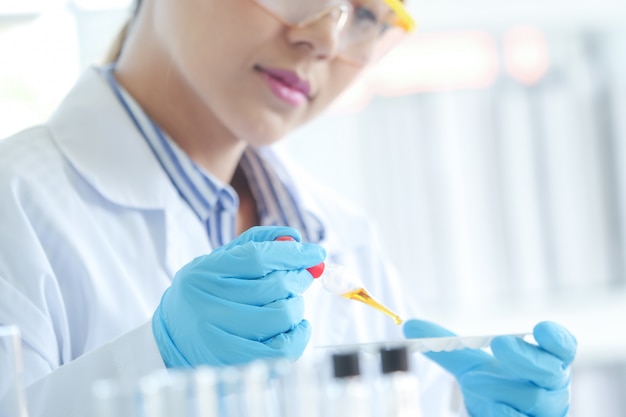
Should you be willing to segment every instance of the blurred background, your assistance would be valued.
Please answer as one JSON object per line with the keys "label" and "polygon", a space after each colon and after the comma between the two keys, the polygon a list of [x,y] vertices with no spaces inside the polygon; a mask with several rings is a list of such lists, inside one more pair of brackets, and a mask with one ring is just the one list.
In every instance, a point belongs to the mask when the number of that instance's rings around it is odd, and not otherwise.
{"label": "blurred background", "polygon": [[[369,71],[323,116],[293,134],[282,144],[318,178],[360,206],[376,221],[384,246],[411,296],[427,317],[464,334],[529,331],[538,320],[551,319],[568,326],[579,338],[579,354],[574,370],[572,415],[580,417],[626,417],[626,333],[620,329],[626,320],[626,4],[621,0],[529,0],[522,2],[495,0],[411,0],[408,5],[420,23],[419,31]],[[0,0],[0,138],[46,119],[86,66],[99,62],[128,13],[129,0]]]}

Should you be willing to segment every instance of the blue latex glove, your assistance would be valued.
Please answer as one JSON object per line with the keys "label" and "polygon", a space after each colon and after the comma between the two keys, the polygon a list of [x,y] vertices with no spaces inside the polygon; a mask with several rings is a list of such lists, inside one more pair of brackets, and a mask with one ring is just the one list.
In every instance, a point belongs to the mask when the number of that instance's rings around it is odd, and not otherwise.
{"label": "blue latex glove", "polygon": [[[481,350],[466,349],[447,352],[429,352],[424,354],[455,376],[463,393],[466,408],[472,417],[519,417],[523,416],[542,417],[563,417],[568,413],[570,401],[570,366],[574,359],[577,345],[576,339],[564,328],[556,323],[545,321],[536,325],[533,334],[538,346],[512,336],[498,336],[491,341],[491,348],[493,355]],[[418,320],[408,320],[403,327],[406,338],[416,338],[454,336],[451,332],[432,323]]]}
{"label": "blue latex glove", "polygon": [[[152,327],[155,339],[167,367],[185,367],[203,365],[228,365],[246,363],[256,359],[283,357],[295,359],[301,355],[310,337],[310,324],[303,319],[304,303],[301,295],[314,280],[305,268],[317,265],[325,259],[325,251],[320,245],[301,243],[301,236],[295,229],[286,227],[256,227],[247,231],[230,243],[192,261],[177,273],[171,285],[165,292],[153,316]],[[296,241],[274,241],[281,236],[292,236]]]}

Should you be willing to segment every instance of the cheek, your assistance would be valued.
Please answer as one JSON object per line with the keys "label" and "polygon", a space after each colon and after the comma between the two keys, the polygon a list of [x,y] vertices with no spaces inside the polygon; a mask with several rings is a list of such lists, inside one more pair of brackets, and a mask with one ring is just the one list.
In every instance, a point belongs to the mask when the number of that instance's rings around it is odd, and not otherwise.
{"label": "cheek", "polygon": [[167,10],[163,15],[164,27],[170,33],[162,33],[162,39],[168,46],[168,52],[186,78],[191,78],[191,84],[201,89],[209,87],[213,89],[221,86],[226,82],[236,82],[242,71],[246,73],[252,68],[256,58],[265,47],[275,41],[282,27],[275,19],[271,18],[249,0],[173,0],[165,3],[173,4],[162,8]]}
{"label": "cheek", "polygon": [[[195,14],[190,12],[195,8],[195,0],[180,0],[179,2],[173,1],[155,2],[155,17],[154,24],[160,45],[164,48],[164,52],[171,61],[170,63],[181,69],[187,68],[191,62],[204,54],[204,49],[198,49],[198,45],[201,41],[204,30],[200,24],[200,18],[207,12],[208,4],[198,7]],[[197,49],[196,53],[193,52]]]}
{"label": "cheek", "polygon": [[316,103],[316,107],[322,107],[322,111],[325,108],[340,95],[356,80],[363,71],[363,67],[359,67],[348,64],[340,60],[336,60],[330,67],[329,75],[320,95],[316,101],[320,101],[320,104]]}
{"label": "cheek", "polygon": [[[256,22],[250,15],[258,9],[248,0],[230,0],[226,1],[212,0],[173,0],[167,1],[155,2],[156,14],[155,26],[163,44],[168,46],[169,54],[179,60],[199,64],[203,62],[211,67],[219,66],[222,61],[235,59],[238,52],[242,53],[242,46],[248,45],[248,49],[253,48],[255,39],[250,33],[257,33],[261,35],[260,28],[252,27],[251,22]],[[247,30],[240,30],[243,26]]]}

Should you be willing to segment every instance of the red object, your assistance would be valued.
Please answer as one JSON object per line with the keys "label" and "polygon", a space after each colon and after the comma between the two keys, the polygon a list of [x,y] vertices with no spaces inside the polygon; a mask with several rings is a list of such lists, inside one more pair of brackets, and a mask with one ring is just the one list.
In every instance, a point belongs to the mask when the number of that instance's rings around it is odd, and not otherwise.
{"label": "red object", "polygon": [[[323,262],[319,264],[309,268],[307,268],[307,270],[313,277],[314,278],[319,278],[322,274],[324,271],[325,267],[325,263]],[[288,236],[282,236],[275,239],[277,241],[295,241],[294,237]]]}

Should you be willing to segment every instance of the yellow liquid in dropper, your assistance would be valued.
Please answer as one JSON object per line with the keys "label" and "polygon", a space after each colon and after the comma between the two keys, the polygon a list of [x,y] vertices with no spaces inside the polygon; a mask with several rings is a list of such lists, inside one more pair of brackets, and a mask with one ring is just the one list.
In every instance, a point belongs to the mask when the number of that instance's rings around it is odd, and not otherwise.
{"label": "yellow liquid in dropper", "polygon": [[399,325],[403,323],[403,320],[395,313],[377,301],[363,288],[360,288],[355,290],[341,295],[341,296],[346,298],[352,300],[358,301],[363,303],[374,308],[379,311],[389,316],[394,320],[395,324]]}

